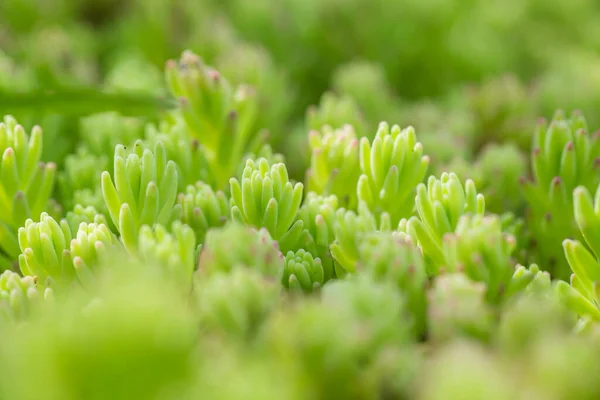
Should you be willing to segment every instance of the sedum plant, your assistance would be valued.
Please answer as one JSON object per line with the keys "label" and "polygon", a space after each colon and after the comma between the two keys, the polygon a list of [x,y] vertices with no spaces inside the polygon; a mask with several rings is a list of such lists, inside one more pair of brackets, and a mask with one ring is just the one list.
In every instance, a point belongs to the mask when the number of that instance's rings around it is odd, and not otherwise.
{"label": "sedum plant", "polygon": [[144,132],[144,123],[138,118],[125,116],[113,111],[98,113],[81,118],[80,123],[81,145],[91,154],[101,157],[110,157],[113,153],[116,145],[121,144],[125,146],[129,146],[134,144],[136,140],[140,139]]}
{"label": "sedum plant", "polygon": [[278,282],[273,282],[256,270],[244,269],[236,269],[227,274],[216,274],[203,281],[199,282],[197,291],[198,313],[201,334],[212,335],[218,333],[240,339],[249,339],[259,333],[261,326],[279,302],[281,287]]}
{"label": "sedum plant", "polygon": [[356,102],[352,97],[344,95],[337,95],[332,92],[325,92],[321,97],[318,105],[309,107],[306,112],[305,121],[306,128],[309,130],[319,131],[326,127],[334,129],[340,129],[349,124],[361,136],[365,134],[365,123],[360,111]]}
{"label": "sedum plant", "polygon": [[42,213],[38,222],[29,219],[25,222],[25,226],[19,229],[19,244],[21,251],[19,258],[20,271],[26,276],[33,276],[42,287],[50,287],[54,285],[64,286],[78,280],[86,286],[92,279],[92,269],[99,263],[101,256],[109,247],[117,245],[117,240],[112,232],[103,224],[81,222],[77,231],[72,232],[68,222],[64,219],[59,222],[55,220],[46,213]]}
{"label": "sedum plant", "polygon": [[67,212],[65,218],[72,232],[76,232],[82,222],[89,223],[94,223],[98,225],[103,224],[108,226],[108,221],[104,215],[97,212],[97,210],[92,206],[87,206],[85,207],[78,204],[71,210]]}
{"label": "sedum plant", "polygon": [[460,272],[439,275],[433,286],[427,294],[428,304],[428,314],[429,334],[431,339],[434,343],[447,342],[457,337],[464,337],[482,341],[488,341],[492,331],[494,321],[492,309],[485,300],[486,292],[486,285],[482,282],[475,282]]}
{"label": "sedum plant", "polygon": [[0,276],[0,321],[1,323],[26,321],[30,314],[32,309],[37,305],[39,301],[53,298],[53,292],[49,287],[44,290],[40,290],[36,284],[35,278],[30,276],[21,277],[19,274],[12,271],[4,271]]}
{"label": "sedum plant", "polygon": [[462,158],[455,158],[444,168],[455,173],[463,182],[471,178],[480,192],[485,193],[486,211],[498,214],[517,213],[522,214],[525,203],[525,199],[513,190],[515,186],[526,172],[527,168],[527,157],[513,142],[499,144],[491,143],[482,148],[476,160],[469,162]]}
{"label": "sedum plant", "polygon": [[573,196],[575,219],[585,241],[585,245],[577,240],[567,239],[563,241],[563,247],[567,261],[571,269],[570,285],[565,282],[556,282],[556,289],[564,303],[581,317],[590,318],[596,321],[600,320],[600,299],[598,285],[600,281],[600,184],[593,199],[587,188],[581,186],[575,189]]}
{"label": "sedum plant", "polygon": [[310,167],[306,174],[307,178],[306,186],[308,190],[321,195],[335,195],[340,201],[341,206],[350,209],[356,209],[357,204],[356,187],[360,174],[358,139],[353,127],[349,124],[335,130],[326,125],[319,131],[311,131],[308,139],[311,152]]}
{"label": "sedum plant", "polygon": [[416,334],[419,336],[425,334],[426,330],[427,308],[426,290],[429,285],[425,263],[423,256],[410,237],[399,232],[373,232],[366,234],[364,239],[360,242],[358,250],[359,258],[357,269],[360,274],[369,276],[374,282],[389,282],[395,285],[404,297],[408,313],[412,317]]}
{"label": "sedum plant", "polygon": [[[283,273],[284,263],[284,256],[279,250],[279,244],[272,239],[268,231],[264,228],[258,230],[234,222],[230,222],[222,227],[210,230],[202,247],[198,263],[198,272],[200,276],[210,276],[217,273],[228,273],[239,268],[255,269],[268,278],[280,281]],[[237,238],[234,242],[230,241],[231,236]]]}
{"label": "sedum plant", "polygon": [[2,210],[0,218],[0,270],[10,269],[19,254],[19,246],[17,236],[17,230],[28,218],[39,215],[47,208],[49,199],[53,189],[56,170],[56,165],[52,163],[43,163],[40,158],[42,153],[43,140],[41,128],[35,126],[29,136],[24,129],[12,116],[6,116],[0,124],[0,150],[2,154],[2,161],[0,165],[0,209]]}
{"label": "sedum plant", "polygon": [[461,271],[473,281],[483,283],[485,290],[485,299],[492,304],[496,304],[505,300],[507,293],[511,293],[510,286],[515,270],[515,264],[512,257],[515,245],[515,240],[513,236],[502,231],[499,217],[492,215],[487,216],[475,215],[462,217],[454,233],[447,234],[444,239],[445,269],[449,271]]}
{"label": "sedum plant", "polygon": [[179,61],[168,61],[166,68],[166,79],[171,93],[179,99],[179,112],[184,121],[190,136],[198,140],[203,148],[210,173],[215,182],[215,189],[225,189],[229,178],[235,173],[239,161],[247,152],[261,146],[254,143],[252,139],[260,140],[253,127],[257,112],[257,104],[255,90],[249,86],[241,85],[235,88],[216,70],[207,66],[201,58],[189,51],[185,51]]}
{"label": "sedum plant", "polygon": [[92,153],[85,147],[79,147],[76,153],[68,155],[65,159],[65,165],[63,170],[58,173],[57,181],[61,203],[66,209],[70,209],[77,205],[92,206],[100,210],[105,211],[105,205],[101,189],[100,178],[102,171],[107,169],[109,165],[108,155],[104,154],[100,155],[96,155]]}
{"label": "sedum plant", "polygon": [[161,142],[157,142],[153,151],[144,148],[139,140],[134,147],[133,153],[127,154],[124,146],[118,145],[115,150],[114,161],[114,171],[112,175],[107,171],[103,172],[101,178],[103,195],[110,216],[120,234],[121,240],[128,251],[134,252],[138,242],[138,233],[141,225],[153,225],[157,223],[165,226],[178,217],[178,212],[180,208],[175,206],[177,194],[177,173],[176,164],[172,161],[167,161],[165,149]]}
{"label": "sedum plant", "polygon": [[397,224],[401,218],[408,218],[412,213],[414,205],[412,197],[416,185],[421,182],[427,171],[429,161],[428,157],[423,155],[423,147],[417,140],[414,129],[410,127],[403,129],[396,125],[391,127],[386,123],[381,123],[372,143],[366,138],[362,138],[360,142],[360,164],[361,174],[357,187],[357,194],[360,201],[365,203],[373,214],[379,219],[382,213],[388,213],[393,224]]}
{"label": "sedum plant", "polygon": [[324,283],[324,271],[320,258],[315,258],[309,253],[301,249],[296,252],[289,251],[285,257],[285,263],[283,272],[282,283],[284,287],[293,290],[300,290],[306,292],[312,292],[318,290]]}
{"label": "sedum plant", "polygon": [[366,204],[361,203],[357,212],[341,208],[336,211],[334,230],[335,240],[330,246],[330,250],[335,262],[335,269],[337,277],[342,277],[348,273],[352,273],[356,272],[359,259],[359,245],[366,235],[378,231],[391,231],[392,228],[390,219],[388,214],[384,213],[380,216],[380,221],[378,224],[374,215],[369,212]]}
{"label": "sedum plant", "polygon": [[240,180],[232,177],[230,181],[231,201],[232,205],[231,212],[232,220],[258,228],[264,227],[270,234],[272,238],[278,241],[283,252],[294,249],[297,245],[303,230],[303,221],[295,220],[303,197],[303,183],[294,184],[290,181],[286,167],[281,162],[270,166],[266,159],[262,158],[255,161],[248,159]]}
{"label": "sedum plant", "polygon": [[171,228],[172,233],[169,233],[162,225],[156,225],[152,228],[146,224],[140,228],[139,237],[138,254],[142,261],[150,265],[156,265],[162,270],[184,284],[191,283],[194,271],[197,267],[196,250],[196,239],[192,228],[176,220]]}
{"label": "sedum plant", "polygon": [[273,353],[281,368],[289,368],[297,373],[298,378],[310,391],[326,398],[338,394],[346,398],[377,398],[386,393],[393,397],[407,395],[409,378],[414,373],[415,355],[412,347],[410,319],[404,317],[404,303],[401,295],[392,284],[375,283],[365,277],[356,276],[352,279],[336,282],[323,288],[320,300],[310,298],[287,313],[278,313],[268,326],[265,340],[269,343],[269,353]]}
{"label": "sedum plant", "polygon": [[177,203],[181,208],[181,221],[186,225],[192,228],[195,234],[196,240],[199,244],[203,243],[207,232],[211,228],[222,226],[226,223],[230,215],[230,203],[229,199],[225,193],[221,191],[215,191],[208,185],[203,182],[199,181],[192,185],[187,186],[186,191],[178,194]]}
{"label": "sedum plant", "polygon": [[435,274],[445,261],[445,257],[443,253],[443,241],[444,235],[454,232],[457,228],[460,218],[464,215],[485,215],[485,201],[483,195],[478,193],[472,180],[467,180],[464,187],[455,173],[442,173],[440,180],[432,176],[428,180],[427,185],[421,183],[417,186],[415,202],[418,216],[410,218],[406,224],[406,230],[413,237],[417,239],[425,255],[432,261],[433,269],[429,274]]}
{"label": "sedum plant", "polygon": [[531,238],[534,243],[533,255],[539,257],[538,262],[556,278],[567,280],[569,274],[568,265],[561,254],[560,243],[566,238],[579,239],[573,212],[573,191],[578,185],[593,191],[600,182],[600,136],[589,133],[585,118],[580,113],[574,113],[569,119],[559,110],[549,125],[541,121],[534,135],[531,163],[533,174],[532,180],[523,180],[521,187],[529,205],[528,219]]}
{"label": "sedum plant", "polygon": [[205,152],[198,139],[192,137],[187,131],[183,121],[177,119],[171,124],[167,123],[163,123],[158,126],[154,125],[147,125],[145,132],[145,146],[152,149],[159,141],[164,145],[168,160],[173,160],[177,168],[178,186],[178,191],[183,192],[185,188],[196,183],[198,181],[202,181],[214,186],[213,177],[209,172]]}
{"label": "sedum plant", "polygon": [[309,252],[315,257],[320,259],[324,272],[324,283],[335,278],[335,270],[333,258],[331,253],[330,246],[335,239],[334,229],[336,222],[336,211],[338,208],[338,200],[336,196],[332,195],[324,197],[318,195],[313,192],[309,192],[306,197],[304,203],[300,209],[297,218],[303,222],[304,230],[301,241],[303,248]]}

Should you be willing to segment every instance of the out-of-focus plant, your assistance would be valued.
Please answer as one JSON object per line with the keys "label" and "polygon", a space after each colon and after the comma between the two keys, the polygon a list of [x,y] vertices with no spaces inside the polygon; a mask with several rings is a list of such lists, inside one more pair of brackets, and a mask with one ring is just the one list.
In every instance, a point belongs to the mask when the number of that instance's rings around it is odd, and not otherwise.
{"label": "out-of-focus plant", "polygon": [[[203,245],[198,264],[198,276],[211,276],[217,273],[228,273],[239,268],[256,270],[269,279],[281,280],[285,263],[283,254],[279,250],[279,244],[272,239],[268,231],[264,228],[258,230],[234,222],[230,222],[224,226],[210,230],[207,235]],[[230,240],[231,236],[239,239],[233,242]]]}
{"label": "out-of-focus plant", "polygon": [[30,276],[22,277],[18,274],[12,271],[4,271],[0,276],[0,319],[1,323],[26,321],[31,314],[32,309],[41,301],[54,298],[52,289],[48,288],[41,290],[37,287],[35,278]]}
{"label": "out-of-focus plant", "polygon": [[306,172],[307,180],[306,185],[308,190],[321,195],[335,195],[340,202],[340,206],[351,209],[357,209],[357,195],[356,186],[361,172],[359,157],[359,141],[352,125],[346,125],[338,129],[333,129],[327,125],[319,131],[311,131],[308,140],[311,151],[310,169]]}
{"label": "out-of-focus plant", "polygon": [[531,158],[531,166],[533,175],[531,179],[523,179],[521,187],[528,204],[527,219],[533,256],[537,257],[540,266],[548,270],[556,278],[567,280],[569,275],[568,266],[562,255],[560,244],[565,238],[580,239],[573,212],[573,191],[578,185],[593,191],[600,182],[600,135],[589,133],[586,121],[580,113],[574,113],[569,119],[559,110],[549,125],[541,121],[535,133]]}
{"label": "out-of-focus plant", "polygon": [[366,234],[364,239],[358,245],[359,260],[357,266],[357,270],[360,274],[367,275],[376,282],[390,282],[397,286],[400,293],[404,296],[408,313],[412,318],[416,335],[420,336],[426,333],[427,306],[426,291],[429,285],[423,256],[410,237],[398,232],[375,232]]}
{"label": "out-of-focus plant", "polygon": [[257,112],[257,103],[255,89],[242,85],[232,89],[228,81],[216,70],[207,66],[200,57],[186,50],[178,62],[171,60],[166,65],[166,77],[171,93],[179,99],[180,106],[178,111],[185,121],[189,134],[203,146],[211,175],[214,177],[216,189],[224,189],[230,177],[235,173],[239,161],[244,154],[261,146],[253,143],[254,137],[261,141],[261,136],[256,136],[254,125]]}
{"label": "out-of-focus plant", "polygon": [[231,210],[228,197],[221,191],[215,191],[208,185],[198,180],[195,185],[189,185],[184,192],[178,195],[177,204],[181,205],[181,221],[192,228],[195,234],[197,243],[203,243],[207,232],[210,228],[217,227],[224,225],[230,216]]}

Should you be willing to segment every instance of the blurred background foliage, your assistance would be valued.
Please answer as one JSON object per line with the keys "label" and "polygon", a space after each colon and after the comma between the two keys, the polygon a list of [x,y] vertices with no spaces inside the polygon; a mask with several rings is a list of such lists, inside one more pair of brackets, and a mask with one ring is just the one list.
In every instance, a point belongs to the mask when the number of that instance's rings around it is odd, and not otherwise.
{"label": "blurred background foliage", "polygon": [[[507,144],[523,151],[529,150],[531,136],[538,116],[550,117],[555,109],[566,106],[583,111],[592,127],[600,122],[593,111],[600,105],[600,3],[590,0],[493,0],[397,0],[252,0],[5,0],[0,3],[0,114],[11,113],[26,125],[38,122],[52,138],[61,132],[72,140],[46,140],[44,158],[63,164],[65,155],[72,151],[83,127],[76,118],[103,110],[153,119],[157,110],[169,105],[152,97],[166,95],[162,74],[165,60],[179,56],[184,49],[193,50],[235,84],[246,83],[256,86],[261,102],[258,125],[269,130],[277,151],[296,153],[310,126],[306,110],[321,103],[323,94],[341,96],[359,113],[341,109],[340,120],[360,116],[364,135],[372,135],[381,120],[415,126],[436,171],[457,157],[475,163],[480,152],[490,144]],[[292,165],[294,175],[300,177],[306,166],[300,159]]]}

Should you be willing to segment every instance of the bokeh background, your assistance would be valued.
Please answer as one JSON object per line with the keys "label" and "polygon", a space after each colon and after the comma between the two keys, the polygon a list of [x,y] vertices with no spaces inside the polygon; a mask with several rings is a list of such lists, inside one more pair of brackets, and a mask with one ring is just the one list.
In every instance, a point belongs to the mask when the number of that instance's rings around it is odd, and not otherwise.
{"label": "bokeh background", "polygon": [[44,158],[64,165],[67,153],[75,151],[77,140],[92,124],[85,118],[100,110],[152,119],[154,107],[133,107],[127,99],[99,105],[97,100],[84,96],[92,90],[154,97],[167,94],[162,73],[166,59],[178,57],[184,49],[193,50],[235,84],[247,83],[257,87],[261,101],[259,127],[269,129],[278,151],[295,154],[287,160],[295,176],[302,176],[307,157],[298,157],[298,148],[305,148],[306,132],[319,118],[319,112],[339,117],[340,123],[352,122],[361,135],[372,136],[379,121],[415,126],[428,154],[433,158],[434,171],[451,163],[457,172],[488,152],[508,152],[518,161],[518,152],[527,152],[537,117],[550,117],[557,108],[582,109],[593,128],[599,120],[595,112],[600,102],[600,3],[591,0],[256,0],[4,0],[0,2],[0,114],[12,114],[25,124],[41,123],[47,136],[61,139],[46,141]]}

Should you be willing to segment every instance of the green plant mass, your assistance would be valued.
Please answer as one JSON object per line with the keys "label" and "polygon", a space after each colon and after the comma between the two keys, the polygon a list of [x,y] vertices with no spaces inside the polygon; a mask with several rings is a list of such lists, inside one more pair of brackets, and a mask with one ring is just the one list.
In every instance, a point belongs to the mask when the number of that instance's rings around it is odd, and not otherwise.
{"label": "green plant mass", "polygon": [[342,0],[0,0],[0,400],[164,400],[169,399],[272,400],[595,400],[600,398],[600,3],[592,0]]}

